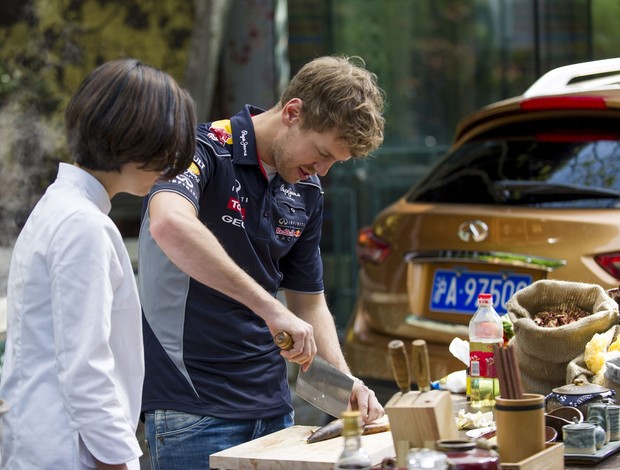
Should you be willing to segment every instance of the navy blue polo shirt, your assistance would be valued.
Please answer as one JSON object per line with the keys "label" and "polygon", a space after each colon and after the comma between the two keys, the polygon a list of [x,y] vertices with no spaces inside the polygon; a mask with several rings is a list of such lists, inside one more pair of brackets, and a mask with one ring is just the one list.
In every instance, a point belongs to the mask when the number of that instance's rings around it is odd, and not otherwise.
{"label": "navy blue polo shirt", "polygon": [[[138,281],[143,308],[146,373],[143,395],[143,411],[167,409],[231,419],[268,418],[292,412],[285,360],[281,356],[264,321],[242,304],[194,280],[178,269],[161,251],[150,235],[148,214],[145,211],[140,232]],[[194,205],[199,218],[218,239],[231,257],[274,297],[280,287],[307,293],[323,292],[323,273],[319,244],[322,224],[323,192],[318,177],[294,184],[287,183],[277,175],[269,182],[258,158],[251,116],[264,111],[247,105],[242,111],[230,119],[199,125],[197,133],[197,150],[190,168],[173,180],[156,184],[149,196],[161,191],[172,191],[186,198]]]}

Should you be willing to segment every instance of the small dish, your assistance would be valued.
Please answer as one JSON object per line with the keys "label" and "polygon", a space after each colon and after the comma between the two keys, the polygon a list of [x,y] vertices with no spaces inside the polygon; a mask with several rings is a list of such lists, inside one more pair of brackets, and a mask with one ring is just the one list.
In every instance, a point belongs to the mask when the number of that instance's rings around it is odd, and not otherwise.
{"label": "small dish", "polygon": [[575,407],[569,406],[561,406],[550,411],[545,414],[545,425],[552,428],[557,432],[556,441],[562,441],[563,439],[562,427],[566,425],[573,424],[576,422],[584,422],[584,417],[582,411]]}
{"label": "small dish", "polygon": [[561,406],[547,413],[548,415],[552,415],[557,417],[562,418],[570,422],[574,422],[577,418],[577,422],[581,422],[585,419],[582,411],[575,407],[569,406]]}
{"label": "small dish", "polygon": [[496,426],[486,426],[488,427],[483,427],[470,430],[466,432],[466,436],[471,439],[477,439],[485,437],[485,438],[492,437],[491,432],[494,436],[495,429],[496,431]]}
{"label": "small dish", "polygon": [[558,436],[558,433],[555,428],[554,428],[550,426],[545,426],[545,440],[546,444],[552,443],[556,441]]}
{"label": "small dish", "polygon": [[551,427],[558,433],[556,439],[559,441],[563,440],[562,427],[566,425],[574,424],[574,422],[553,415],[547,414],[545,416],[545,422],[546,426]]}

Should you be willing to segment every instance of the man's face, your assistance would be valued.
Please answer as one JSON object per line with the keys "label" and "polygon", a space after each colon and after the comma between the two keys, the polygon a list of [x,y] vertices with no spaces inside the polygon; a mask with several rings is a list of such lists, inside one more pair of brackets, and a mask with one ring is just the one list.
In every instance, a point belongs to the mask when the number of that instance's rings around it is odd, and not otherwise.
{"label": "man's face", "polygon": [[271,154],[274,165],[279,175],[286,181],[290,183],[295,183],[306,180],[312,175],[325,176],[334,163],[347,161],[350,157],[349,150],[338,139],[335,131],[320,133],[309,130],[302,130],[296,122],[282,134],[273,141]]}

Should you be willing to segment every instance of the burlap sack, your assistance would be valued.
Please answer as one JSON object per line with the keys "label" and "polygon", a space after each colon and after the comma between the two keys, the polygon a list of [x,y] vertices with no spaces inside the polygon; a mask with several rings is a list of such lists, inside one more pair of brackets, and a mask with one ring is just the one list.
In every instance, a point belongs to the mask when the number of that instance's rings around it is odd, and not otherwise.
{"label": "burlap sack", "polygon": [[[515,348],[523,387],[526,393],[549,394],[553,388],[565,385],[568,363],[584,352],[585,346],[595,333],[602,333],[618,323],[618,305],[599,285],[562,281],[540,280],[514,294],[507,303],[507,312],[514,324],[514,336],[509,343]],[[568,307],[577,307],[591,314],[567,325],[556,327],[540,327],[533,320],[539,312]]]}

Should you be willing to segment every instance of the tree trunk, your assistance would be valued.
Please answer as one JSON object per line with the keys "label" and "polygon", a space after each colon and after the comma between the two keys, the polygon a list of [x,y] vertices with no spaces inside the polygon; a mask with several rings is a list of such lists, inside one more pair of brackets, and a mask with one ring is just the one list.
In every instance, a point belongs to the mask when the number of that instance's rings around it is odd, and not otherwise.
{"label": "tree trunk", "polygon": [[221,53],[226,35],[226,30],[229,24],[229,16],[232,2],[228,0],[194,0],[195,20],[189,50],[184,84],[195,99],[198,122],[203,122],[209,120],[209,114],[211,110],[213,99],[213,94],[216,86]]}

